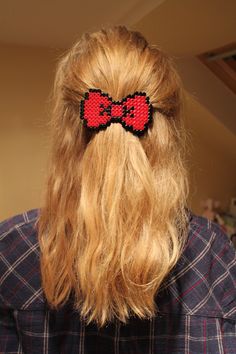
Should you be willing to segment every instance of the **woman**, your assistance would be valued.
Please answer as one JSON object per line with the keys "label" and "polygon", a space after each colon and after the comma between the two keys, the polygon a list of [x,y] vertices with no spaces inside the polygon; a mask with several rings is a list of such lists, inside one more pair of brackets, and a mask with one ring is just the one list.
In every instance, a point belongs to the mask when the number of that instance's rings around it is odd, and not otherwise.
{"label": "woman", "polygon": [[236,347],[236,255],[232,244],[217,224],[203,217],[193,214],[187,206],[189,189],[186,159],[187,140],[183,120],[183,88],[172,59],[156,46],[148,44],[142,35],[123,26],[116,26],[83,36],[60,60],[56,74],[54,90],[54,107],[51,121],[53,144],[42,206],[5,220],[0,225],[1,260],[0,264],[1,304],[0,353],[119,353],[123,354],[168,353],[233,353]]}

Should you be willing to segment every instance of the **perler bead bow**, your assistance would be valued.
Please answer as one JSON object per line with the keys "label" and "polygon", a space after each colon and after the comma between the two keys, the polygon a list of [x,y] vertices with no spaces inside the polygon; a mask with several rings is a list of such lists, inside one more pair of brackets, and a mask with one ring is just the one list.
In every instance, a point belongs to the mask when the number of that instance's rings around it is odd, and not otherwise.
{"label": "perler bead bow", "polygon": [[113,101],[111,97],[106,93],[103,92],[99,89],[89,89],[89,91],[85,93],[84,100],[81,101],[80,114],[81,119],[83,119],[85,127],[94,130],[106,129],[112,122],[116,123],[119,122],[127,130],[136,135],[141,135],[146,131],[152,119],[152,106],[148,97],[145,92],[136,92],[133,94],[127,96],[120,101]]}

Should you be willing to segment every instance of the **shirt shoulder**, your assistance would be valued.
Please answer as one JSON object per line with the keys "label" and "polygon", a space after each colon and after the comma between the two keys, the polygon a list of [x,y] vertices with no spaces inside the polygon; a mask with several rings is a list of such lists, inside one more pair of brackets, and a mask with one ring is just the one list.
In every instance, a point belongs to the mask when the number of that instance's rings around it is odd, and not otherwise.
{"label": "shirt shoulder", "polygon": [[217,317],[231,319],[236,321],[236,251],[231,240],[218,224],[204,217],[191,212],[189,222],[189,232],[187,241],[183,252],[177,264],[164,282],[161,288],[160,299],[160,303],[163,310],[167,312],[179,313],[202,316]]}
{"label": "shirt shoulder", "polygon": [[30,308],[32,306],[35,308],[44,302],[42,295],[40,271],[40,254],[37,233],[36,224],[40,210],[38,209],[32,209],[19,214],[15,215],[0,222],[0,304],[11,308],[20,309]]}
{"label": "shirt shoulder", "polygon": [[25,211],[25,212],[14,215],[2,221],[0,221],[0,233],[1,237],[5,237],[2,235],[5,233],[9,233],[13,227],[29,223],[37,218],[39,214],[39,209],[35,208],[36,209],[32,209]]}

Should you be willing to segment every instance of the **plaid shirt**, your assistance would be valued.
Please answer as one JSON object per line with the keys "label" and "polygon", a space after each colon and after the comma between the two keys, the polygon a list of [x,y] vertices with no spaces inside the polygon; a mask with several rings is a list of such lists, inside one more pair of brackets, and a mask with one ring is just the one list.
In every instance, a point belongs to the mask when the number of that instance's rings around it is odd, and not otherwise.
{"label": "plaid shirt", "polygon": [[189,209],[189,234],[185,249],[177,264],[163,283],[156,300],[161,313],[151,320],[142,320],[132,317],[128,324],[124,325],[117,320],[99,330],[94,323],[86,326],[77,313],[73,311],[71,300],[58,311],[48,309],[40,283],[39,252],[35,223],[40,209],[33,209],[7,219],[0,223],[0,353],[20,353],[35,354],[45,353],[85,354],[89,353],[106,354],[168,354],[175,353],[179,354],[236,353],[236,253],[232,243],[227,236],[217,224],[203,217],[193,214]]}

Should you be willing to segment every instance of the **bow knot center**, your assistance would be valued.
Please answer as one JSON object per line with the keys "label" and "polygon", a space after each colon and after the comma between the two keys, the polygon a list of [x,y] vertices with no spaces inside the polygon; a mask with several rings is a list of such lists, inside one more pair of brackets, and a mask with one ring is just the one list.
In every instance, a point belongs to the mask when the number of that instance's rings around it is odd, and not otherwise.
{"label": "bow knot center", "polygon": [[111,110],[111,117],[114,118],[121,118],[123,114],[123,107],[122,103],[112,103]]}

